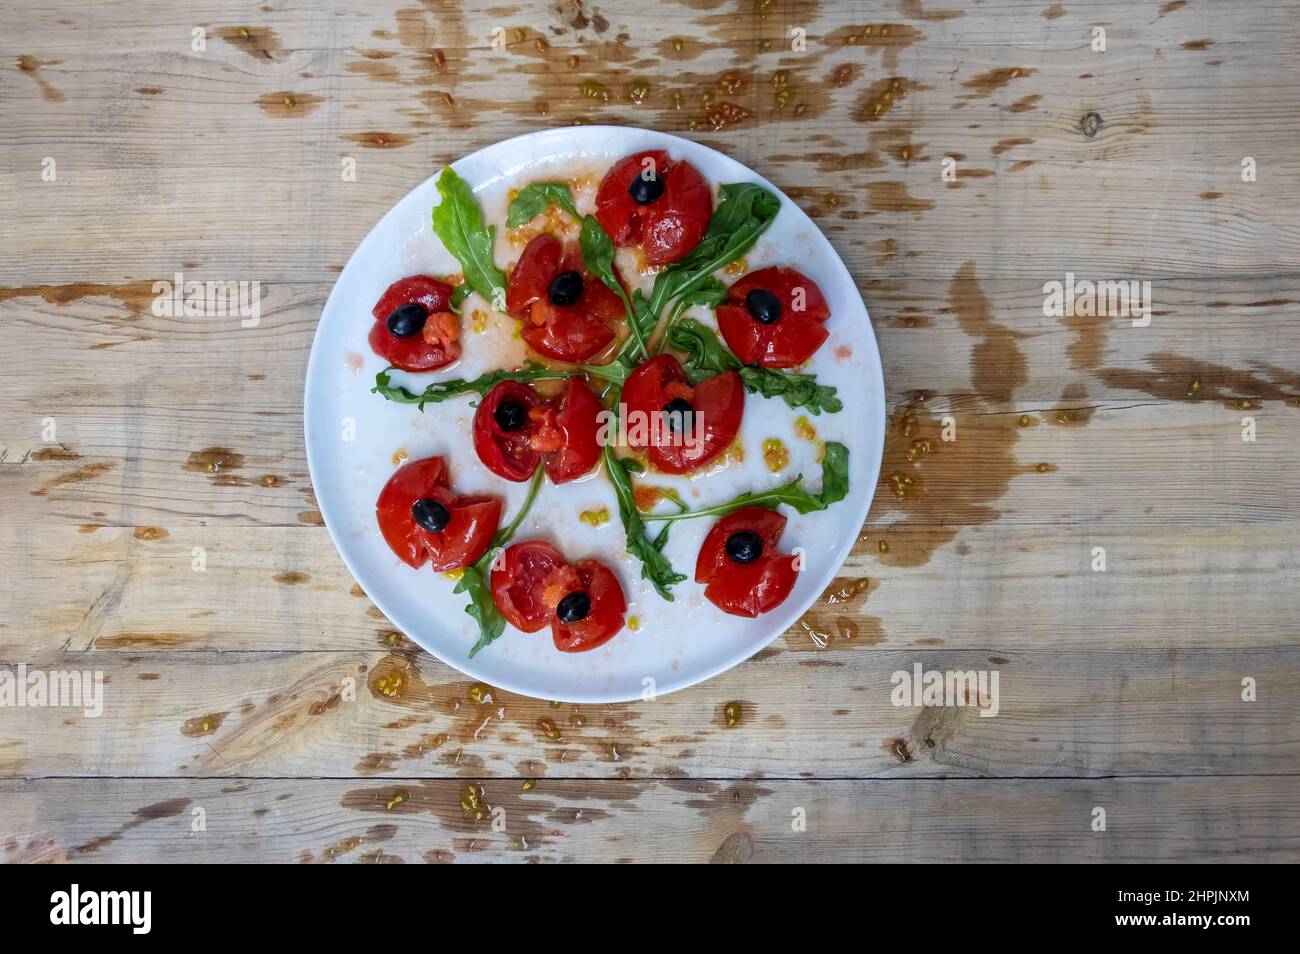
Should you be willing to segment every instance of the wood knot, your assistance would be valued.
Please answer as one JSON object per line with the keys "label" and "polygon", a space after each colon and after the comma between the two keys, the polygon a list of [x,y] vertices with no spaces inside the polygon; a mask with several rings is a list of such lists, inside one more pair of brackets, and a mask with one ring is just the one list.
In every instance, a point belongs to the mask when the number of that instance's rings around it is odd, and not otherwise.
{"label": "wood knot", "polygon": [[1079,127],[1084,136],[1090,139],[1094,137],[1102,126],[1103,122],[1102,118],[1097,112],[1093,111],[1084,115],[1079,122]]}

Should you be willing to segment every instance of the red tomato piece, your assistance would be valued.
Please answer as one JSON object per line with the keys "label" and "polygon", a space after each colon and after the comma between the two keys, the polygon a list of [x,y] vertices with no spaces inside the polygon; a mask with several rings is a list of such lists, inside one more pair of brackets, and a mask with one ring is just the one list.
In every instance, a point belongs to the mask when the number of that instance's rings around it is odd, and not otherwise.
{"label": "red tomato piece", "polygon": [[[376,502],[376,515],[381,534],[397,556],[410,566],[418,568],[429,562],[435,571],[443,572],[468,566],[485,553],[498,526],[502,505],[498,499],[479,495],[458,495],[449,489],[447,466],[440,456],[406,463],[395,472],[382,490]],[[441,531],[432,531],[418,524],[412,512],[416,502],[423,499],[435,500],[445,508],[451,517]]]}
{"label": "red tomato piece", "polygon": [[[769,611],[782,603],[790,594],[797,578],[794,556],[778,552],[779,540],[787,519],[775,511],[755,506],[740,509],[719,520],[706,536],[697,559],[695,582],[706,584],[705,597],[716,606],[728,614],[752,618]],[[761,554],[742,563],[727,553],[728,540],[737,533],[755,533],[761,544]]]}
{"label": "red tomato piece", "polygon": [[[781,266],[773,266],[750,272],[732,284],[728,290],[728,298],[732,303],[743,305],[749,292],[757,288],[772,292],[782,304],[783,314],[800,314],[822,323],[830,317],[830,310],[820,289],[812,280],[795,269]],[[796,298],[801,298],[802,302],[796,302]]]}
{"label": "red tomato piece", "polygon": [[602,450],[598,438],[600,415],[606,410],[600,399],[586,384],[575,378],[570,378],[561,397],[554,424],[562,436],[562,445],[549,455],[546,462],[546,473],[553,483],[560,484],[571,481],[588,473],[597,466]]}
{"label": "red tomato piece", "polygon": [[507,480],[522,482],[531,478],[540,460],[540,452],[532,445],[532,439],[545,413],[545,404],[534,389],[521,382],[507,380],[497,383],[480,402],[475,414],[472,429],[475,449],[481,461],[490,471]]}
{"label": "red tomato piece", "polygon": [[[437,370],[455,361],[460,357],[459,320],[448,308],[453,287],[431,276],[418,275],[401,279],[390,286],[371,310],[375,321],[369,335],[369,342],[374,352],[394,366],[403,370],[415,372]],[[408,337],[395,336],[388,328],[388,319],[400,306],[419,303],[427,314],[423,330]]]}
{"label": "red tomato piece", "polygon": [[601,454],[598,438],[600,415],[605,409],[598,396],[580,380],[571,377],[557,401],[546,401],[529,385],[515,381],[501,381],[490,390],[476,411],[473,427],[475,449],[482,463],[498,476],[517,482],[529,480],[540,461],[553,483],[561,484],[585,475],[595,467]]}
{"label": "red tomato piece", "polygon": [[[726,450],[733,443],[740,429],[744,407],[744,390],[739,375],[733,371],[714,376],[692,387],[678,359],[670,354],[661,354],[644,363],[629,375],[621,393],[626,416],[627,442],[636,449],[647,449],[650,463],[660,471],[675,474],[688,473],[708,463]],[[680,415],[671,415],[670,402],[685,401],[689,408]]]}
{"label": "red tomato piece", "polygon": [[545,301],[538,301],[533,304],[530,314],[521,331],[521,336],[527,345],[539,354],[558,361],[581,363],[597,356],[615,340],[615,334],[608,326],[572,308],[558,308]]}
{"label": "red tomato piece", "polygon": [[546,626],[552,616],[554,607],[545,604],[542,595],[547,582],[556,572],[566,566],[564,558],[554,546],[545,541],[525,541],[508,547],[491,571],[490,586],[494,603],[509,624],[526,633],[536,632]]}
{"label": "red tomato piece", "polygon": [[[550,622],[555,647],[564,652],[579,652],[592,649],[608,641],[622,628],[627,607],[621,586],[612,572],[598,561],[587,559],[570,566],[554,546],[544,541],[525,541],[508,547],[491,574],[490,587],[495,605],[509,623],[524,632],[537,632]],[[559,619],[560,606],[576,593],[586,597],[583,618],[566,622]]]}
{"label": "red tomato piece", "polygon": [[526,318],[533,302],[546,297],[550,283],[561,270],[560,265],[564,255],[563,242],[548,233],[537,236],[528,243],[510,274],[507,287],[506,302],[508,313],[517,318]]}
{"label": "red tomato piece", "polygon": [[[831,314],[824,297],[814,282],[796,270],[783,267],[767,267],[744,276],[728,289],[728,304],[717,307],[719,329],[730,348],[744,363],[773,368],[790,368],[806,362],[829,336],[823,324]],[[757,290],[767,291],[779,302],[780,316],[769,323],[761,323],[750,312],[746,303],[750,293]]]}
{"label": "red tomato piece", "polygon": [[579,591],[587,593],[590,603],[590,609],[586,617],[580,621],[565,623],[556,614],[551,623],[553,642],[561,652],[581,652],[593,649],[605,643],[623,628],[627,604],[621,586],[613,572],[595,559],[581,560],[575,567],[579,585],[569,592]]}
{"label": "red tomato piece", "polygon": [[[671,160],[664,150],[650,150],[628,156],[616,162],[603,179],[596,197],[596,218],[618,247],[643,244],[646,261],[651,265],[666,265],[684,258],[704,238],[713,209],[711,188],[697,170],[687,162]],[[645,204],[638,203],[628,191],[633,183],[648,168],[662,185],[662,192]]]}
{"label": "red tomato piece", "polygon": [[[545,234],[533,238],[525,248],[509,279],[506,296],[507,311],[523,321],[522,338],[535,352],[557,360],[576,363],[587,361],[608,347],[616,338],[612,323],[625,320],[625,309],[618,295],[598,278],[586,271],[578,247],[565,245],[553,235]],[[572,271],[582,277],[576,300],[557,305],[550,297],[551,284],[558,275]]]}

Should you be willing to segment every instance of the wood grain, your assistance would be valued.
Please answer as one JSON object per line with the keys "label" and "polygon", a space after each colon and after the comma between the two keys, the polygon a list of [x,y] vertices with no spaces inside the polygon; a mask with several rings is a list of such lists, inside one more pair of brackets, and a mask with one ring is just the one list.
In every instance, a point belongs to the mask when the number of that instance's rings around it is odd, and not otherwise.
{"label": "wood grain", "polygon": [[[228,23],[158,4],[143,4],[125,20],[85,2],[60,12],[72,25],[50,24],[9,37],[0,53],[54,62],[29,75],[9,75],[3,115],[15,189],[40,189],[40,160],[63,147],[68,179],[40,193],[44,215],[5,251],[4,269],[26,282],[55,283],[85,276],[159,277],[186,261],[251,281],[329,280],[382,210],[442,164],[483,145],[536,128],[580,121],[641,125],[694,135],[763,171],[814,209],[856,276],[870,275],[863,231],[919,252],[907,272],[943,277],[972,257],[982,274],[1057,277],[1063,264],[1104,277],[1291,273],[1300,247],[1296,197],[1282,186],[1300,171],[1288,134],[1295,116],[1294,9],[1288,2],[1253,4],[1250,16],[1214,14],[1206,3],[1159,18],[1156,4],[1090,3],[1049,22],[1040,3],[1009,3],[946,20],[911,20],[897,3],[771,3],[761,19],[747,0],[704,11],[673,3],[672,22],[684,49],[676,54],[660,13],[625,3],[602,8],[602,21],[567,4],[486,11],[443,0],[402,8],[343,2],[315,15],[271,12]],[[865,120],[876,82],[893,76],[907,81],[907,95],[879,117]],[[751,114],[735,126],[712,132],[705,92]],[[938,167],[945,154],[979,176],[945,184]],[[59,222],[78,220],[84,246],[72,260]],[[895,39],[846,43],[867,25],[894,27]],[[778,109],[773,77],[784,68],[795,96]],[[645,77],[653,93],[640,107],[626,100],[627,87]],[[1242,183],[1239,162],[1249,155],[1261,166],[1256,183]],[[807,53],[788,50],[790,27],[807,29]],[[210,33],[204,53],[190,51],[190,30],[200,25]],[[340,179],[344,154],[360,162],[355,183]],[[1092,26],[1108,29],[1106,53],[1090,49]],[[115,53],[129,44],[140,63],[124,72]],[[1091,139],[1079,130],[1090,111],[1104,122]],[[900,135],[914,147],[908,160],[889,155]],[[610,98],[584,96],[583,81],[600,82]],[[717,88],[729,72],[744,81],[731,95]],[[506,30],[507,50],[492,51],[491,33]],[[79,39],[86,30],[104,38],[89,51]],[[387,146],[366,148],[372,133],[387,133]],[[1033,140],[995,156],[999,142]],[[845,65],[853,78],[841,87],[833,77]],[[900,193],[931,209],[890,201]],[[276,108],[288,93],[302,107]],[[1182,46],[1212,38],[1204,51]],[[998,69],[1021,73],[1000,83]]]}
{"label": "wood grain", "polygon": [[[535,700],[485,687],[475,702],[475,684],[422,654],[404,652],[179,653],[160,633],[121,637],[123,652],[59,655],[60,668],[103,672],[106,705],[100,717],[83,718],[80,708],[14,708],[6,716],[18,743],[0,749],[0,766],[9,776],[188,776],[551,775],[606,777],[1078,776],[1288,773],[1300,749],[1294,732],[1300,704],[1287,689],[1300,674],[1300,655],[1293,650],[1128,652],[948,650],[884,650],[833,639],[831,651],[788,646],[701,686],[641,703],[586,707]],[[925,670],[998,673],[995,716],[981,716],[976,695],[956,706],[919,707],[895,705],[893,673],[911,674],[918,664]],[[741,707],[740,724],[729,728],[722,708],[733,700]],[[1243,701],[1243,679],[1255,682],[1258,701]]]}
{"label": "wood grain", "polygon": [[[1294,648],[1300,608],[1292,581],[1296,577],[1295,524],[1206,529],[1151,526],[1139,534],[1120,525],[1106,529],[1081,521],[1072,525],[1006,527],[999,524],[965,528],[921,566],[884,564],[882,559],[928,552],[935,528],[904,523],[887,529],[868,522],[861,545],[808,616],[772,648],[811,652],[823,640],[833,654],[843,639],[844,618],[855,622],[861,642],[890,649],[1090,650],[1094,651]],[[190,651],[368,651],[387,646],[393,627],[371,603],[335,554],[324,527],[103,528],[92,525],[33,533],[21,528],[0,534],[0,591],[10,612],[0,633],[0,659],[54,659],[61,652],[91,651],[99,655],[150,647],[149,637],[169,636],[171,649]],[[1093,572],[1093,547],[1106,547],[1107,572]],[[195,547],[202,547],[206,569],[194,570]],[[867,588],[846,600],[838,595],[853,590],[863,578]],[[877,551],[881,539],[893,546],[886,556]]]}
{"label": "wood grain", "polygon": [[[48,11],[0,10],[0,326],[6,330],[0,390],[0,667],[101,672],[106,710],[96,719],[69,708],[0,708],[0,859],[63,861],[1293,861],[1300,858],[1297,533],[1300,528],[1300,157],[1300,10],[1294,2],[850,2],[474,5],[445,0],[214,9],[183,0],[108,6],[75,0]],[[448,161],[508,136],[581,122],[649,125],[718,147],[774,181],[817,220],[856,277],[879,337],[893,422],[872,514],[839,578],[804,620],[753,660],[703,685],[649,702],[609,707],[553,706],[479,687],[410,645],[355,586],[322,527],[303,452],[301,394],[312,334],[335,277],[372,224],[401,196]],[[154,316],[152,282],[186,278],[262,282],[261,323]],[[892,706],[890,674],[914,667],[998,673],[1000,712]],[[1044,315],[1045,282],[1085,279],[1151,281],[1151,322]],[[460,809],[468,784],[506,813],[502,831]],[[905,454],[918,433],[936,448],[915,464]],[[914,492],[895,497],[890,474],[917,476]],[[1107,808],[1107,832],[1089,828],[1096,806]],[[807,51],[790,49],[792,27],[806,30]]]}
{"label": "wood grain", "polygon": [[[725,781],[542,780],[525,792],[517,779],[482,779],[485,804],[504,813],[477,821],[462,812],[460,799],[467,783],[416,779],[381,783],[350,780],[68,780],[0,782],[0,825],[7,833],[4,860],[358,863],[581,861],[678,863],[879,862],[1286,862],[1300,849],[1290,820],[1300,808],[1300,792],[1293,777],[1164,779],[888,781],[854,779]],[[1091,830],[1094,809],[1106,809],[1107,832]]]}

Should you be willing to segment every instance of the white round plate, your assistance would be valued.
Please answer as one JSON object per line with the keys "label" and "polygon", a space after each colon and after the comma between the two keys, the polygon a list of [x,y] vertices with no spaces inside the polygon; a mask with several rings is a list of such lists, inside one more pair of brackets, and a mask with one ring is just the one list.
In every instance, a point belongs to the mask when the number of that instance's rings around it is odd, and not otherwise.
{"label": "white round plate", "polygon": [[[305,429],[311,479],[326,525],[343,559],[370,598],[398,628],[430,653],[469,676],[504,690],[550,700],[585,703],[629,701],[695,684],[746,660],[793,624],[832,581],[856,539],[874,494],[881,458],[885,418],[881,364],[870,321],[853,279],[828,241],[799,207],[753,171],[717,151],[675,136],[628,127],[584,126],[541,131],[494,144],[452,164],[474,190],[488,223],[497,225],[496,263],[504,267],[519,257],[503,229],[510,190],[540,179],[579,178],[578,211],[590,212],[594,185],[616,158],[655,147],[692,163],[710,183],[757,182],[781,198],[780,214],[745,259],[748,269],[780,264],[797,268],[818,283],[830,306],[829,338],[806,368],[837,389],[845,409],[808,418],[821,439],[843,442],[850,451],[850,488],[847,498],[822,512],[801,516],[788,509],[782,550],[805,549],[805,567],[789,600],[754,621],[726,615],[707,602],[693,579],[695,558],[712,519],[685,520],[674,525],[665,553],[687,580],[674,588],[675,601],[663,601],[640,576],[640,564],[627,554],[613,490],[603,473],[559,487],[544,482],[535,506],[514,539],[542,538],[554,542],[571,561],[595,556],[618,574],[637,622],[594,651],[568,655],[555,650],[548,629],[527,636],[507,626],[504,636],[469,660],[478,632],[451,580],[426,568],[416,571],[398,561],[378,533],[373,506],[401,451],[413,460],[436,454],[448,459],[456,492],[488,492],[504,498],[507,518],[515,513],[526,486],[501,480],[480,465],[469,438],[473,411],[468,396],[426,406],[424,413],[369,392],[385,363],[368,346],[372,307],[391,282],[411,274],[458,274],[461,268],[431,232],[431,210],[438,200],[433,177],[414,189],[384,216],[357,249],[333,289],[317,328],[306,376]],[[636,482],[676,488],[693,507],[722,502],[742,491],[776,487],[802,472],[815,490],[822,479],[816,444],[796,433],[797,413],[779,400],[747,395],[742,432],[743,459],[699,479],[638,476]],[[490,312],[487,303],[473,295],[464,303],[463,356],[455,365],[431,374],[394,374],[395,381],[417,391],[436,379],[472,377],[489,370],[515,366],[525,357],[512,319]],[[774,475],[764,463],[763,441],[775,436],[791,453],[788,467]],[[631,283],[649,285],[653,276],[640,276],[630,249],[621,251],[620,271]],[[608,509],[610,521],[595,527],[578,514]],[[694,307],[689,314],[712,327],[712,312]]]}

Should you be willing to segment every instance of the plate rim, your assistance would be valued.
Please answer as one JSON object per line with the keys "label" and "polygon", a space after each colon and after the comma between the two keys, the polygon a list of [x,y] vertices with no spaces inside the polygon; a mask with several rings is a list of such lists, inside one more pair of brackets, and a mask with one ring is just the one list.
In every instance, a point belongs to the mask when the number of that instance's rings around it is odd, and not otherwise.
{"label": "plate rim", "polygon": [[[840,571],[868,517],[878,489],[885,434],[888,426],[883,364],[870,312],[853,275],[833,243],[811,217],[782,190],[745,163],[709,145],[669,133],[643,127],[612,124],[595,124],[570,127],[547,127],[489,143],[442,166],[401,195],[377,221],[356,246],[335,281],[318,317],[306,366],[303,397],[303,427],[308,469],[314,493],[317,483],[315,476],[325,464],[315,459],[324,452],[314,446],[310,424],[314,382],[321,376],[316,367],[324,327],[322,321],[359,254],[371,243],[384,224],[411,195],[431,185],[443,169],[471,163],[486,153],[528,141],[628,132],[640,133],[661,141],[666,148],[704,150],[743,167],[756,182],[779,196],[783,208],[789,206],[827,244],[836,266],[862,302],[876,385],[868,398],[878,402],[881,412],[880,441],[867,447],[874,452],[870,491],[863,494],[861,509],[854,521],[855,533],[841,544],[831,563],[830,580]],[[453,660],[422,641],[378,599],[366,591],[366,595],[396,628],[436,659],[468,678],[482,680],[501,690],[540,700],[579,704],[642,702],[643,697],[601,692],[538,695],[531,687],[474,672],[473,659]],[[750,644],[716,664],[683,677],[654,684],[655,698],[706,682],[757,655],[788,630],[789,626],[775,630],[762,644]],[[366,590],[352,561],[330,519],[330,505],[318,497],[316,502],[332,545],[357,584]],[[802,604],[794,619],[803,617],[819,597],[818,591]],[[471,190],[477,192],[487,183],[471,183]]]}

